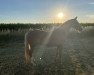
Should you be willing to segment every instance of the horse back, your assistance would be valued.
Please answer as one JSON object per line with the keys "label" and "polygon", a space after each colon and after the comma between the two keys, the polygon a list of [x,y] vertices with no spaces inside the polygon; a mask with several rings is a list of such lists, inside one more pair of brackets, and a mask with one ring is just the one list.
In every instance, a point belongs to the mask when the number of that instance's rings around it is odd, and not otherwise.
{"label": "horse back", "polygon": [[26,37],[28,38],[26,38],[29,43],[36,44],[40,44],[44,41],[47,36],[48,32],[40,30],[32,30],[34,31],[30,31],[26,33]]}

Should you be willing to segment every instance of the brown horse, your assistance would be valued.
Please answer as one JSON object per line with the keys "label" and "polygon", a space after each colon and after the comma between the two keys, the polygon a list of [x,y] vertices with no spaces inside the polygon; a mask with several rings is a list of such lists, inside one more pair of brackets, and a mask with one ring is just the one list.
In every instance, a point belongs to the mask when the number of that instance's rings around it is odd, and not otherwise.
{"label": "brown horse", "polygon": [[32,56],[34,48],[36,45],[40,45],[51,46],[52,47],[53,46],[57,46],[58,47],[62,45],[63,45],[64,39],[67,38],[67,37],[70,33],[70,29],[72,28],[76,28],[74,29],[81,31],[82,29],[80,25],[77,20],[77,16],[76,18],[66,21],[65,23],[60,26],[56,28],[53,27],[50,31],[35,30],[27,32],[25,36],[25,55],[26,63],[30,63],[31,61]]}

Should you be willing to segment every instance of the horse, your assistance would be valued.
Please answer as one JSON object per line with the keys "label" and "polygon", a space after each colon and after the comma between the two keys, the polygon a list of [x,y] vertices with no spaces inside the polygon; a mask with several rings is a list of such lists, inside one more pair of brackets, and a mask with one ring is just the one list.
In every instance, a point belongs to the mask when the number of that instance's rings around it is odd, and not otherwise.
{"label": "horse", "polygon": [[43,45],[49,47],[56,46],[54,47],[59,47],[63,45],[64,39],[64,38],[68,38],[67,37],[70,33],[70,29],[73,28],[79,31],[83,30],[82,29],[82,28],[78,21],[77,22],[77,17],[73,18],[75,19],[71,19],[65,22],[61,25],[56,28],[53,26],[51,30],[47,31],[41,30],[36,30],[28,31],[25,35],[25,57],[26,63],[31,63],[32,53],[33,55],[34,47],[36,47],[38,45]]}

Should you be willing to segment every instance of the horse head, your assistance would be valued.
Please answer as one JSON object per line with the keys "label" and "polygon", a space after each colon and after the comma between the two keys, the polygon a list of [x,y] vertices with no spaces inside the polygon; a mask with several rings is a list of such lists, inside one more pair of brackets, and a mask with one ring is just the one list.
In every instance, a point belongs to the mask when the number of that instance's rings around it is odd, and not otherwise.
{"label": "horse head", "polygon": [[69,27],[72,28],[73,28],[79,31],[82,31],[82,28],[80,24],[77,20],[77,17],[76,17],[73,19],[69,20]]}
{"label": "horse head", "polygon": [[71,19],[67,21],[64,23],[62,23],[64,24],[60,26],[60,29],[68,30],[72,28],[77,30],[78,31],[82,31],[82,28],[78,21],[77,22],[77,17],[73,18],[75,19]]}

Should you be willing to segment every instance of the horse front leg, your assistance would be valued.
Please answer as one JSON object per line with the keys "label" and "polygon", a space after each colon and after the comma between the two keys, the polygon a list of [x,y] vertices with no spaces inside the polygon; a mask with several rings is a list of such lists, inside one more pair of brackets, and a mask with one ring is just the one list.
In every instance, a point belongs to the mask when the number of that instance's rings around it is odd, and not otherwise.
{"label": "horse front leg", "polygon": [[57,46],[56,57],[56,63],[61,64],[62,64],[62,49],[63,49],[62,45],[58,45],[60,46]]}

